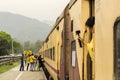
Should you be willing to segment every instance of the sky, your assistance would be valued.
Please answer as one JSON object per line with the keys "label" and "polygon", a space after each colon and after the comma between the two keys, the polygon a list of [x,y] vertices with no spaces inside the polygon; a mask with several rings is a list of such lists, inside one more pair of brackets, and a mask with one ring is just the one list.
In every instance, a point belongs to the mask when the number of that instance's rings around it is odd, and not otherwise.
{"label": "sky", "polygon": [[60,14],[61,14],[65,7],[69,2],[69,0],[0,0],[0,12],[11,12],[11,13],[23,15],[28,17],[37,19],[41,21],[47,20],[50,21],[55,21]]}

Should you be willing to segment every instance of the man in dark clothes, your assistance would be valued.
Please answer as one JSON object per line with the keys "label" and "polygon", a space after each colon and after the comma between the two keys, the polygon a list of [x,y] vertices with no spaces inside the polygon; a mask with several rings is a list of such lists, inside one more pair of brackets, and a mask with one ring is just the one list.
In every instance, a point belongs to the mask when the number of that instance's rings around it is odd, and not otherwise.
{"label": "man in dark clothes", "polygon": [[22,54],[21,59],[20,71],[24,71],[24,54]]}
{"label": "man in dark clothes", "polygon": [[41,54],[38,58],[39,64],[39,70],[42,66],[43,68],[43,60],[42,59],[44,58],[41,58]]}

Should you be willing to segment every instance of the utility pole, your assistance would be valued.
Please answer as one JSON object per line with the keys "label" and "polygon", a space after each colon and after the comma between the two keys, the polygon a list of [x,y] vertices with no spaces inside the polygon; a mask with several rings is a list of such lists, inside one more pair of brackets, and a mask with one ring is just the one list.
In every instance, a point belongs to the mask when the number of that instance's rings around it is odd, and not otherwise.
{"label": "utility pole", "polygon": [[14,50],[13,45],[13,38],[12,41],[12,46],[11,44],[12,48],[12,54],[14,54],[14,52],[13,48]]}
{"label": "utility pole", "polygon": [[24,52],[24,43],[23,45],[23,54]]}

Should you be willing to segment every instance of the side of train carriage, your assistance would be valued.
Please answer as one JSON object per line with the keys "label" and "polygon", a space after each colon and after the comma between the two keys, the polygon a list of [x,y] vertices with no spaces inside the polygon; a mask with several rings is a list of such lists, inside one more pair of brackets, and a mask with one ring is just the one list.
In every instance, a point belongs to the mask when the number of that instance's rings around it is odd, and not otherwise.
{"label": "side of train carriage", "polygon": [[119,50],[120,44],[120,0],[70,0],[69,4],[66,7],[63,12],[58,18],[53,28],[48,36],[45,41],[41,49],[40,48],[40,52],[44,57],[44,64],[49,74],[49,79],[52,80],[120,80],[120,48]]}

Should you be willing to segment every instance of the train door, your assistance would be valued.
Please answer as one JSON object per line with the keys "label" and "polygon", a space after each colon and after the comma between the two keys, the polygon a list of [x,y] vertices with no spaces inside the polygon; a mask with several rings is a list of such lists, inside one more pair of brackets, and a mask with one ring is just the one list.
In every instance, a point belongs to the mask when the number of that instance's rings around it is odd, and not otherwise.
{"label": "train door", "polygon": [[120,16],[116,22],[115,21],[114,30],[114,80],[120,80],[120,48],[119,50],[120,46]]}
{"label": "train door", "polygon": [[[84,70],[83,80],[94,80],[93,75],[94,77],[94,68],[93,70],[94,66],[93,56],[94,58],[93,53],[91,50],[93,47],[93,45],[92,38],[93,40],[92,36],[93,38],[92,34],[88,28],[87,31],[84,35],[84,39],[86,43],[87,41],[87,43],[84,47],[83,49],[84,53],[83,52],[84,56],[84,67],[83,65],[84,69],[83,72]],[[92,44],[92,48],[91,46]],[[89,48],[89,46],[90,46],[90,47]]]}
{"label": "train door", "polygon": [[94,24],[95,16],[94,18],[95,13],[94,15],[95,5],[95,0],[89,0],[89,13],[90,17],[87,19],[86,24],[85,22],[87,29],[86,27],[86,32],[84,34],[84,39],[87,43],[88,44],[84,46],[84,75],[83,80],[85,79],[86,80],[94,80]]}
{"label": "train door", "polygon": [[70,52],[71,50],[70,55],[70,67],[69,71],[70,69],[69,74],[69,80],[80,80],[79,68],[78,67],[78,62],[76,48],[76,41],[74,40],[73,33],[74,29],[73,31],[74,27],[73,29],[74,25],[74,20],[69,21],[71,22],[70,27],[71,25],[70,30]]}

